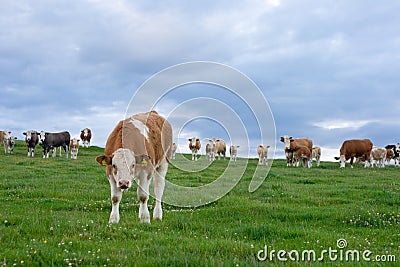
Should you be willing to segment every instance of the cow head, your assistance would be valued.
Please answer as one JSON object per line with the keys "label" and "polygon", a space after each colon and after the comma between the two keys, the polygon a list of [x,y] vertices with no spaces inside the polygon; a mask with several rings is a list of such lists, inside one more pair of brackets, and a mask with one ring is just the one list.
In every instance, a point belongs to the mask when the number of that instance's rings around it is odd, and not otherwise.
{"label": "cow head", "polygon": [[394,148],[394,152],[398,152],[396,153],[400,154],[400,143],[397,143]]}
{"label": "cow head", "polygon": [[88,135],[89,129],[87,128],[84,129],[80,132],[83,133],[83,134],[86,138]]}
{"label": "cow head", "polygon": [[196,139],[197,138],[193,137],[189,139],[188,138],[189,143],[191,146],[195,146],[196,144]]}
{"label": "cow head", "polygon": [[46,134],[44,131],[41,131],[39,135],[39,140],[42,142],[45,140]]}
{"label": "cow head", "polygon": [[280,138],[280,141],[284,143],[284,147],[285,149],[289,149],[290,147],[290,142],[294,141],[294,139],[293,138],[288,136],[289,135],[284,135],[284,136]]}
{"label": "cow head", "polygon": [[32,139],[32,135],[37,133],[37,132],[33,130],[29,130],[29,131],[23,133],[23,135],[27,136],[25,137],[25,141],[28,142]]}
{"label": "cow head", "polygon": [[96,158],[96,161],[100,164],[106,166],[106,174],[109,179],[113,179],[117,187],[123,190],[129,189],[132,185],[134,179],[143,175],[147,177],[153,172],[152,163],[150,157],[146,155],[135,156],[133,152],[129,149],[123,148],[119,148],[111,156],[103,155]]}

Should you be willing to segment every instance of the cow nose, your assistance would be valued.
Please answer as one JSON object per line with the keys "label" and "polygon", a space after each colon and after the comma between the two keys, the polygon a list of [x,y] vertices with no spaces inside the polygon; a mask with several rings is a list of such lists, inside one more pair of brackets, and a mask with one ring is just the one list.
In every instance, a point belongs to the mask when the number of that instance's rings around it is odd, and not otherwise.
{"label": "cow nose", "polygon": [[129,181],[119,181],[119,186],[121,189],[125,189],[129,188]]}

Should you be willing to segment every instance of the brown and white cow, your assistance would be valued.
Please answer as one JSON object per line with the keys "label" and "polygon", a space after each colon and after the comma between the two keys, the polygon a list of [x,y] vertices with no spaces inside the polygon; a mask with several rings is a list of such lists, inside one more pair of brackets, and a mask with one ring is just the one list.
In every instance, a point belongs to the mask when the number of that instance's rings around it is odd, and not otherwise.
{"label": "brown and white cow", "polygon": [[71,159],[77,159],[79,148],[79,141],[81,141],[77,138],[74,138],[70,140],[70,147],[71,155]]}
{"label": "brown and white cow", "polygon": [[82,144],[84,147],[88,147],[90,146],[90,142],[92,137],[92,133],[90,129],[89,128],[85,128],[81,131],[80,138],[82,140]]}
{"label": "brown and white cow", "polygon": [[231,145],[230,148],[230,161],[235,161],[237,160],[238,148],[241,146],[237,146]]}
{"label": "brown and white cow", "polygon": [[392,149],[394,156],[393,154],[392,158],[394,161],[394,165],[396,166],[400,166],[400,143],[398,143],[394,145],[388,145],[384,147],[387,149]]}
{"label": "brown and white cow", "polygon": [[191,149],[192,155],[192,161],[198,160],[197,155],[197,154],[200,150],[201,146],[201,143],[199,138],[194,137],[190,139],[189,140],[189,146],[188,144],[190,151]]}
{"label": "brown and white cow", "polygon": [[300,160],[303,164],[303,167],[306,168],[310,168],[311,166],[312,157],[312,153],[310,149],[308,147],[304,146],[297,146],[295,150],[293,152],[293,160],[297,167],[299,166]]}
{"label": "brown and white cow", "polygon": [[28,152],[27,156],[30,157],[34,157],[35,148],[39,141],[39,135],[37,131],[33,130],[30,130],[26,132],[23,132],[23,135],[25,135],[25,140],[28,150]]}
{"label": "brown and white cow", "polygon": [[378,167],[382,168],[385,167],[386,156],[387,152],[385,148],[376,147],[374,146],[371,151],[370,158],[371,167],[375,167],[374,166],[375,161],[377,166]]}
{"label": "brown and white cow", "polygon": [[322,149],[318,146],[314,146],[312,149],[312,159],[314,159],[315,158],[317,166],[320,166],[321,150]]}
{"label": "brown and white cow", "polygon": [[3,134],[3,141],[5,154],[11,154],[13,151],[15,145],[15,141],[17,138],[11,135],[11,131],[4,131]]}
{"label": "brown and white cow", "polygon": [[213,138],[214,139],[210,139],[211,147],[212,150],[211,155],[211,160],[215,160],[216,158],[217,153],[219,161],[221,158],[221,154],[224,158],[225,161],[226,153],[226,144],[224,140],[223,139],[219,139]]}
{"label": "brown and white cow", "polygon": [[215,156],[213,153],[213,145],[214,145],[212,140],[209,140],[209,143],[206,144],[206,159],[212,161]]}
{"label": "brown and white cow", "polygon": [[[391,159],[394,159],[395,158],[395,154],[393,149],[391,148],[385,148],[386,150],[386,163],[389,167]],[[396,165],[396,161],[395,159],[395,163]]]}
{"label": "brown and white cow", "polygon": [[137,114],[124,120],[120,121],[108,137],[105,148],[104,155],[98,156],[95,160],[100,164],[106,166],[106,172],[111,188],[112,209],[109,221],[111,223],[118,223],[120,219],[119,210],[119,206],[122,196],[122,192],[129,189],[132,185],[133,179],[138,185],[137,190],[137,194],[140,201],[139,214],[140,221],[146,223],[150,223],[150,215],[147,204],[149,196],[149,188],[152,178],[154,178],[154,190],[156,201],[155,207],[153,213],[153,219],[162,219],[162,210],[161,201],[165,184],[165,178],[168,168],[168,164],[172,154],[172,128],[168,121],[159,115],[154,111]]}
{"label": "brown and white cow", "polygon": [[353,164],[354,158],[364,157],[365,161],[365,167],[369,167],[370,156],[373,145],[371,141],[369,139],[365,139],[359,140],[360,139],[356,139],[352,140],[345,140],[342,145],[340,149],[340,157],[335,157],[336,160],[340,160],[340,168],[345,168],[345,162],[349,159],[350,159],[350,163],[352,169],[353,168]]}
{"label": "brown and white cow", "polygon": [[299,138],[293,139],[293,137],[289,137],[288,135],[284,135],[284,136],[280,138],[280,141],[284,143],[284,148],[287,162],[287,166],[292,166],[293,164],[293,152],[299,147],[304,146],[309,148],[311,154],[313,143],[311,139],[307,138]]}
{"label": "brown and white cow", "polygon": [[257,147],[257,151],[259,158],[259,165],[263,165],[263,164],[267,165],[268,151],[268,150],[270,147],[271,146],[266,146],[262,144],[261,144]]}

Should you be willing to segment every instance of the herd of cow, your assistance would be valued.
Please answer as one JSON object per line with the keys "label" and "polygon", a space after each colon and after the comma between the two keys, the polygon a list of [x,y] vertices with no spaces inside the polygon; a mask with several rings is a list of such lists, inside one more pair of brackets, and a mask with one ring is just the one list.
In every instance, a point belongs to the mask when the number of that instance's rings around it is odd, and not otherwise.
{"label": "herd of cow", "polygon": [[[60,148],[60,157],[61,155],[61,148],[63,148],[65,152],[67,159],[70,152],[72,159],[77,159],[79,147],[79,143],[81,140],[84,147],[89,147],[92,134],[90,128],[86,128],[81,131],[80,135],[80,139],[76,138],[71,139],[70,133],[67,131],[55,133],[51,133],[43,131],[39,132],[32,130],[22,133],[25,137],[25,142],[28,150],[27,157],[34,157],[35,153],[36,146],[40,143],[43,149],[43,158],[48,158],[51,150],[52,152],[52,156],[55,157],[57,148]],[[0,131],[0,140],[4,145],[4,149],[5,153],[11,154],[14,148],[16,138],[12,136],[11,131]]]}

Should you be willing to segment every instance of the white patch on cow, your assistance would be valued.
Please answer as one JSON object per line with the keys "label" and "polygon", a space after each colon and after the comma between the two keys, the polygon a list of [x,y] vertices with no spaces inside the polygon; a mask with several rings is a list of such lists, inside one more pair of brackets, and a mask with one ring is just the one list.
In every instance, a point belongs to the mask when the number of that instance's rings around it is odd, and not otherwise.
{"label": "white patch on cow", "polygon": [[146,139],[147,141],[148,137],[148,134],[149,130],[147,126],[140,121],[139,120],[131,119],[131,121],[130,121],[140,132]]}

